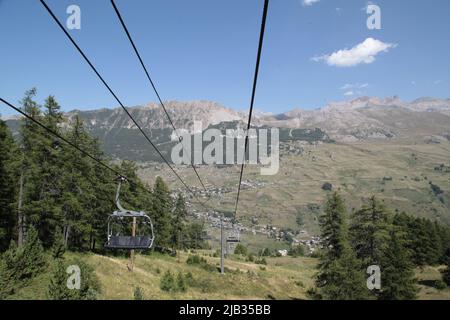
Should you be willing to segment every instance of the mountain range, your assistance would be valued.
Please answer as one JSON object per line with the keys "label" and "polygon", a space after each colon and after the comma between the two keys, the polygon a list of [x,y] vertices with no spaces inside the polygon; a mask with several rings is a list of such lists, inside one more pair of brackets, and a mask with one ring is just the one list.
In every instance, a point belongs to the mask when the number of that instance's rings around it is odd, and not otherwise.
{"label": "mountain range", "polygon": [[[376,139],[427,139],[432,142],[441,139],[450,139],[450,99],[422,98],[407,103],[395,96],[386,98],[370,97],[362,97],[348,101],[331,103],[321,108],[311,110],[295,109],[281,114],[253,113],[252,125],[256,127],[267,126],[280,128],[282,137],[290,137],[292,129],[307,130],[300,135],[299,141],[305,138],[305,133],[314,132],[314,139],[325,141],[331,140],[342,142],[362,141]],[[106,151],[113,157],[137,160],[158,160],[155,152],[146,146],[146,142],[129,117],[119,108],[104,108],[90,111],[73,110],[66,114],[70,123],[76,115],[81,118],[89,131],[100,139]],[[177,129],[186,129],[194,135],[194,121],[201,121],[204,129],[212,126],[231,125],[244,128],[248,117],[247,112],[238,111],[210,101],[199,100],[190,102],[169,101],[164,104]],[[131,107],[129,111],[156,144],[167,154],[174,142],[171,140],[172,128],[162,107],[154,102],[146,105]],[[13,131],[17,132],[19,118],[11,117],[6,119]],[[317,129],[322,133],[317,139]],[[282,133],[287,130],[289,134]]]}

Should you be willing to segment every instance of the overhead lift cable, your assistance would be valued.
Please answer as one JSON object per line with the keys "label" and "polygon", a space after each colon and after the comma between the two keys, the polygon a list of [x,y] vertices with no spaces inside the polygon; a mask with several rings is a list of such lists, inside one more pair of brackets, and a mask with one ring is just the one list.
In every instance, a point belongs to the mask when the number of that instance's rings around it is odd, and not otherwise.
{"label": "overhead lift cable", "polygon": [[250,129],[253,109],[256,91],[257,82],[260,62],[261,54],[263,43],[266,22],[269,0],[265,0],[264,3],[263,14],[261,23],[261,27],[259,41],[257,56],[254,76],[252,92],[249,113],[248,118],[247,129],[245,137],[244,156],[244,160],[241,165],[241,169],[240,174],[237,195],[235,205],[234,218],[235,220],[237,213],[239,200],[241,187],[243,172],[245,164],[245,159],[247,151],[248,145],[248,134]]}
{"label": "overhead lift cable", "polygon": [[[75,149],[89,158],[112,172],[118,177],[123,178],[135,186],[151,194],[152,194],[152,191],[131,179],[128,178],[120,172],[111,166],[104,162],[100,160],[75,144],[57,132],[52,129],[48,127],[38,120],[24,112],[19,108],[7,101],[0,97],[0,102],[5,104],[42,128],[51,134]],[[206,201],[202,203],[197,197],[197,203],[201,206],[208,210],[215,209],[209,208],[205,205]]]}
{"label": "overhead lift cable", "polygon": [[[118,18],[127,36],[130,43],[133,48],[136,55],[145,73],[147,78],[157,97],[174,131],[180,143],[182,140],[178,133],[178,132],[165,106],[147,69],[136,46],[126,25],[122,17],[120,12],[115,3],[114,0],[111,0],[111,3]],[[204,190],[206,191],[206,188],[195,167],[191,158],[190,163],[194,171]],[[183,149],[185,149],[184,146],[183,144]],[[191,153],[186,153],[189,154]]]}
{"label": "overhead lift cable", "polygon": [[181,181],[185,188],[195,196],[195,194],[184,181],[155,145],[137,122],[111,88],[97,70],[78,45],[64,27],[49,7],[44,0],[40,0],[41,3],[45,8],[51,16],[55,22],[75,47],[89,65],[94,72],[111,94],[114,98],[119,104],[128,116],[133,122],[146,139],[151,145],[180,181]]}

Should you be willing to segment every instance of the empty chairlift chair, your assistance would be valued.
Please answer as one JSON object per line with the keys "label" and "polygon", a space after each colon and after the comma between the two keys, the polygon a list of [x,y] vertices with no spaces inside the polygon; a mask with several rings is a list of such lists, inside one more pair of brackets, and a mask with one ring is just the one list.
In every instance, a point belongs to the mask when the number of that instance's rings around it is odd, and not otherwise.
{"label": "empty chairlift chair", "polygon": [[240,230],[236,228],[233,228],[231,232],[229,233],[227,237],[226,242],[230,244],[235,244],[240,242]]}
{"label": "empty chairlift chair", "polygon": [[120,204],[119,197],[121,184],[125,179],[120,177],[116,197],[116,203],[118,210],[108,217],[107,238],[107,242],[104,248],[111,249],[138,250],[144,250],[149,249],[153,246],[154,238],[153,225],[150,217],[144,211],[133,211],[124,209]]}

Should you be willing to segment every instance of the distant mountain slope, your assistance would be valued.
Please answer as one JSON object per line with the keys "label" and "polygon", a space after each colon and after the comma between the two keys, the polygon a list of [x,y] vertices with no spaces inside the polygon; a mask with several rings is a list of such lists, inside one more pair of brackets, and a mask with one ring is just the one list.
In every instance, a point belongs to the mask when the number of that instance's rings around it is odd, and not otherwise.
{"label": "distant mountain slope", "polygon": [[[362,97],[350,101],[330,103],[324,107],[313,110],[303,110],[297,109],[276,115],[255,112],[251,125],[275,127],[290,129],[309,129],[316,133],[316,128],[320,129],[318,141],[329,141],[330,139],[347,142],[371,139],[389,139],[406,137],[422,139],[435,136],[440,139],[449,137],[450,127],[450,99],[421,98],[411,102],[403,102],[397,97],[384,98]],[[104,146],[105,151],[113,157],[137,160],[160,160],[128,117],[121,108],[85,111],[76,110],[66,113],[71,121],[77,115],[82,119],[89,131],[100,139]],[[204,129],[211,127],[228,127],[232,124],[244,128],[248,114],[231,109],[210,101],[192,101],[188,102],[168,101],[165,105],[177,129],[187,129],[192,135],[194,131],[194,121],[201,121]],[[161,106],[154,104],[129,108],[130,112],[161,150],[168,155],[174,142],[170,140],[172,128]],[[6,119],[13,131],[17,132],[19,118],[11,117]],[[312,141],[316,139],[302,133],[297,140]],[[291,132],[287,134],[281,133],[282,138],[292,136]]]}

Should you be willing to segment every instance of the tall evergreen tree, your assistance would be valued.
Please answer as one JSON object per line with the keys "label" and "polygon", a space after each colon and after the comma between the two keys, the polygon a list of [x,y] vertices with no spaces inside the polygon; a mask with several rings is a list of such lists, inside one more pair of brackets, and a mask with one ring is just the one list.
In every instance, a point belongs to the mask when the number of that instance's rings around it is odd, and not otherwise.
{"label": "tall evergreen tree", "polygon": [[[17,172],[18,179],[17,183],[19,191],[18,195],[17,216],[17,238],[18,246],[21,247],[25,241],[26,232],[28,221],[31,215],[37,213],[32,202],[39,198],[40,191],[39,186],[40,177],[39,176],[39,162],[37,158],[38,150],[42,140],[43,130],[36,124],[27,118],[22,117],[19,131],[21,139],[20,144],[20,149],[21,153],[18,158],[19,162]],[[42,113],[37,103],[33,100],[37,92],[35,88],[25,92],[25,95],[21,102],[21,109],[31,117],[42,122]],[[39,217],[38,213],[34,217]]]}
{"label": "tall evergreen tree", "polygon": [[14,172],[13,169],[13,164],[14,158],[17,154],[17,149],[9,129],[4,121],[0,120],[0,200],[0,252],[1,252],[7,249],[11,240],[15,235],[15,227],[16,219],[13,205],[15,201],[15,181],[13,177]]}
{"label": "tall evergreen tree", "polygon": [[320,258],[319,269],[316,280],[316,286],[320,297],[324,299],[341,300],[350,300],[363,299],[367,298],[367,290],[364,275],[361,269],[361,262],[357,259],[348,242],[348,232],[346,222],[346,210],[344,201],[338,193],[334,192],[327,201],[324,214],[321,218],[320,223],[322,234],[322,243],[323,251]]}
{"label": "tall evergreen tree", "polygon": [[350,229],[350,237],[352,246],[358,258],[361,259],[365,267],[372,265],[380,265],[388,243],[390,225],[391,225],[386,207],[374,197],[371,197],[368,204],[364,206],[353,214]]}
{"label": "tall evergreen tree", "polygon": [[176,200],[173,214],[172,233],[172,245],[176,248],[181,249],[184,245],[183,241],[186,237],[186,207],[184,197],[180,193]]}
{"label": "tall evergreen tree", "polygon": [[169,189],[161,177],[157,177],[153,190],[153,204],[154,224],[157,235],[155,239],[155,244],[160,247],[167,248],[171,246],[171,237],[172,233],[171,218],[172,201]]}
{"label": "tall evergreen tree", "polygon": [[397,228],[390,231],[389,244],[383,258],[381,273],[381,290],[379,298],[385,300],[410,300],[416,298],[417,289],[413,266],[410,259],[410,254],[406,248],[402,233]]}

